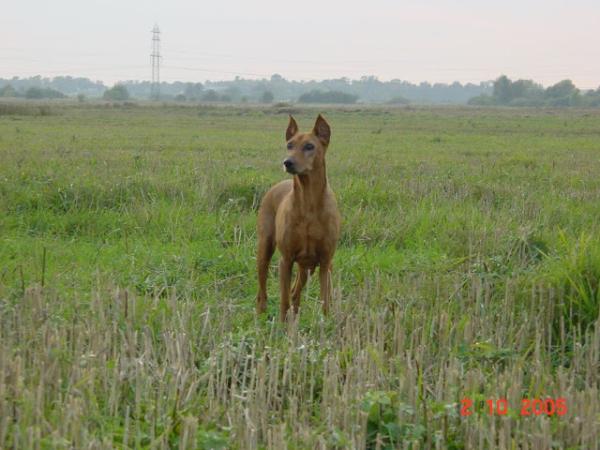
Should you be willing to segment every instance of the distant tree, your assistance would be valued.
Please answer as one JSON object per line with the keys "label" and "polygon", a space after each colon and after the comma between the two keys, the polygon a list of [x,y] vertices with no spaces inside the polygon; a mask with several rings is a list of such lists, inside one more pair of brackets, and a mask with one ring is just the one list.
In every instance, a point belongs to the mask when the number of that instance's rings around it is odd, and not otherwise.
{"label": "distant tree", "polygon": [[598,90],[591,90],[587,91],[583,97],[582,102],[584,106],[599,107],[600,105],[600,88],[596,89]]}
{"label": "distant tree", "polygon": [[[225,89],[223,94],[222,97],[222,101],[239,101],[241,98],[241,89],[239,86],[235,85],[230,85]],[[223,100],[224,97],[226,97],[230,100]]]}
{"label": "distant tree", "polygon": [[201,99],[206,102],[215,102],[219,101],[219,97],[218,93],[214,90],[210,89],[203,94]]}
{"label": "distant tree", "polygon": [[487,106],[494,105],[495,103],[495,98],[489,95],[483,94],[480,95],[469,99],[468,104],[474,106]]}
{"label": "distant tree", "polygon": [[338,91],[328,91],[314,90],[301,95],[298,99],[298,103],[320,103],[343,104],[350,104],[354,103],[358,100],[357,96]]}
{"label": "distant tree", "polygon": [[78,102],[81,103],[85,102],[86,98],[86,96],[85,95],[80,93],[80,94],[77,95]]}
{"label": "distant tree", "polygon": [[184,94],[177,94],[174,98],[175,101],[180,102],[185,102],[187,98],[186,97]]}
{"label": "distant tree", "polygon": [[511,91],[512,84],[506,75],[502,75],[494,82],[493,89],[493,95],[496,100],[497,104],[503,105],[508,104],[512,98],[512,89]]}
{"label": "distant tree", "polygon": [[1,89],[0,90],[0,97],[17,97],[19,96],[16,90],[9,84],[8,84]]}
{"label": "distant tree", "polygon": [[519,79],[512,83],[511,90],[511,96],[513,100],[519,98],[529,98],[538,97],[543,95],[543,87],[531,80]]}
{"label": "distant tree", "polygon": [[43,97],[43,92],[42,88],[36,87],[31,87],[25,91],[25,97],[28,99],[42,99]]}
{"label": "distant tree", "polygon": [[274,98],[274,96],[272,92],[270,91],[264,91],[261,97],[261,102],[267,104],[269,104],[273,102]]}
{"label": "distant tree", "polygon": [[25,91],[25,97],[29,99],[52,99],[65,98],[66,96],[62,93],[53,89],[49,88],[31,87]]}
{"label": "distant tree", "polygon": [[576,106],[582,103],[582,100],[579,89],[578,90],[572,81],[567,79],[559,82],[554,85],[547,88],[545,92],[546,101],[549,106]]}
{"label": "distant tree", "polygon": [[204,88],[202,83],[186,83],[183,95],[189,100],[198,100],[202,97],[202,93]]}
{"label": "distant tree", "polygon": [[129,99],[129,93],[127,89],[124,85],[120,84],[116,84],[111,88],[106,90],[103,95],[103,99],[107,100],[116,101],[125,101]]}
{"label": "distant tree", "polygon": [[552,86],[546,89],[546,97],[554,98],[559,97],[563,97],[567,96],[572,95],[576,92],[578,92],[578,90],[575,86],[572,81],[567,79],[559,82]]}
{"label": "distant tree", "polygon": [[410,100],[409,100],[402,96],[396,96],[394,97],[385,103],[392,105],[405,105],[410,103]]}

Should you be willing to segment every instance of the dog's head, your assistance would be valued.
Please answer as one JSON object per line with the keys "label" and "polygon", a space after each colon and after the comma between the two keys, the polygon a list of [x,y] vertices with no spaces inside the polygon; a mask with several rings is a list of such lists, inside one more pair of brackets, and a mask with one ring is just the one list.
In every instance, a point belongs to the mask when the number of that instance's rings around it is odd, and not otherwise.
{"label": "dog's head", "polygon": [[291,115],[286,132],[287,150],[287,156],[283,162],[283,166],[285,171],[291,174],[298,175],[305,174],[322,165],[325,157],[325,153],[329,144],[331,133],[330,126],[319,113],[314,126],[310,133],[299,133],[298,126],[294,118]]}

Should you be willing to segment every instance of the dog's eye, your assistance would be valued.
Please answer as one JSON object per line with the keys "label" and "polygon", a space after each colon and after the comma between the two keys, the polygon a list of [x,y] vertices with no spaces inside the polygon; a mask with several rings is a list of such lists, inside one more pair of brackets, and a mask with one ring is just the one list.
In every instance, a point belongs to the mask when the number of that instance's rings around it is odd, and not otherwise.
{"label": "dog's eye", "polygon": [[290,150],[291,150],[295,147],[294,146],[292,142],[289,142],[287,145],[287,149]]}
{"label": "dog's eye", "polygon": [[315,146],[311,143],[307,143],[303,148],[304,151],[310,151],[314,150]]}

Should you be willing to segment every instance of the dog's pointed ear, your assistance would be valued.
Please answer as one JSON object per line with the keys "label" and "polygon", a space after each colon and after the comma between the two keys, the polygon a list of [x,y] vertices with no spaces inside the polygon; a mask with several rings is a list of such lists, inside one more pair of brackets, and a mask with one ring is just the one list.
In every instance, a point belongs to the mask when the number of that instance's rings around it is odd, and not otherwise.
{"label": "dog's pointed ear", "polygon": [[329,143],[331,135],[331,130],[329,125],[325,119],[319,114],[316,120],[313,130],[313,134],[316,136],[327,146]]}
{"label": "dog's pointed ear", "polygon": [[298,126],[294,118],[290,114],[289,119],[289,123],[286,132],[286,141],[289,141],[298,131]]}

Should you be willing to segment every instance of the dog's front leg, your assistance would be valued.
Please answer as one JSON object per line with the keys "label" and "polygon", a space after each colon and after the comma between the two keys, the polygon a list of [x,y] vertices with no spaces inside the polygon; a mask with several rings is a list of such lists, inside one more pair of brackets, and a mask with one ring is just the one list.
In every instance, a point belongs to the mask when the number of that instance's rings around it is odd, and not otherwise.
{"label": "dog's front leg", "polygon": [[329,307],[331,291],[331,261],[320,262],[319,274],[320,286],[320,298],[322,302],[323,314],[327,315],[329,311]]}
{"label": "dog's front leg", "polygon": [[280,318],[282,322],[285,322],[286,318],[290,305],[290,293],[291,277],[293,261],[289,260],[282,256],[279,262],[279,268],[280,288],[281,292],[280,313]]}

